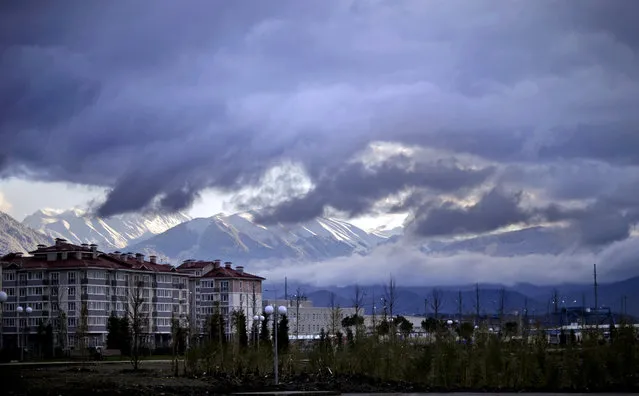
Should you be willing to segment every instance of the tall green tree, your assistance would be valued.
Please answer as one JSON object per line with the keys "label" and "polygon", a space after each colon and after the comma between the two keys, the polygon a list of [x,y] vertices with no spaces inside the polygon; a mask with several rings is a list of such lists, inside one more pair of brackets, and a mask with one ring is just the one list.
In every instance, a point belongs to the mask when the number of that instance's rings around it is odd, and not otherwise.
{"label": "tall green tree", "polygon": [[248,347],[247,321],[246,316],[242,310],[237,310],[232,313],[233,325],[235,329],[238,339],[238,345],[242,348]]}
{"label": "tall green tree", "polygon": [[265,343],[269,343],[270,341],[270,333],[268,324],[269,322],[269,316],[270,315],[266,314],[264,315],[265,319],[261,322],[260,334],[259,335],[260,342]]}
{"label": "tall green tree", "polygon": [[289,347],[289,323],[287,315],[282,315],[278,325],[278,332],[277,336],[278,340],[278,352],[287,352]]}

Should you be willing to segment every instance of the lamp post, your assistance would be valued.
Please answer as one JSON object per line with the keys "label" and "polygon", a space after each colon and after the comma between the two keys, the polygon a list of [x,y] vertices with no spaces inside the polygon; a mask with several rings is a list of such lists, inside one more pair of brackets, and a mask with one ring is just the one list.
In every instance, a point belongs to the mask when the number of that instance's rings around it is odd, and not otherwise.
{"label": "lamp post", "polygon": [[21,342],[19,341],[21,357],[20,361],[24,361],[24,349],[26,342],[24,338],[24,332],[22,328],[22,326],[20,326],[20,314],[25,313],[28,315],[32,312],[32,308],[27,306],[26,308],[21,307],[23,306],[18,306],[16,309],[17,315],[18,337],[18,339],[22,341]]}
{"label": "lamp post", "polygon": [[278,330],[278,315],[286,315],[288,309],[284,306],[280,306],[276,309],[272,305],[268,305],[264,308],[264,312],[268,315],[273,315],[274,331],[274,377],[275,385],[279,385],[279,375],[278,370],[279,366],[278,351],[278,338],[277,334]]}
{"label": "lamp post", "polygon": [[3,325],[4,327],[3,317],[4,303],[7,301],[8,297],[7,293],[3,291],[0,291],[0,350],[3,350]]}

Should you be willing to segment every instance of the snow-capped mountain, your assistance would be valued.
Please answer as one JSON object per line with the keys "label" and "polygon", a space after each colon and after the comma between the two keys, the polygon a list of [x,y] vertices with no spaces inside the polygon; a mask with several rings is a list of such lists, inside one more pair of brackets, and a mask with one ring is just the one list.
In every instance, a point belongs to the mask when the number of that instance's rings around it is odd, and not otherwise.
{"label": "snow-capped mountain", "polygon": [[96,243],[103,250],[121,249],[128,245],[141,241],[163,232],[183,222],[191,220],[189,216],[180,213],[172,214],[130,214],[114,216],[109,218],[93,217],[83,210],[75,209],[62,211],[47,209],[37,211],[24,219],[23,224],[53,238],[63,238],[74,244],[89,243]]}
{"label": "snow-capped mountain", "polygon": [[12,217],[5,213],[0,211],[0,256],[12,252],[21,252],[25,253],[36,249],[37,244],[51,245],[54,241],[47,236],[40,233],[22,224]]}
{"label": "snow-capped mountain", "polygon": [[319,260],[358,253],[364,254],[385,240],[385,238],[367,232],[346,222],[328,218],[320,218],[300,224],[288,225],[283,224],[264,226],[254,222],[252,214],[247,212],[227,216],[219,215],[208,218],[198,218],[181,224],[163,233],[128,247],[127,251],[156,255],[160,258],[175,261],[187,259],[217,259],[236,261],[244,261],[256,259],[286,259]]}

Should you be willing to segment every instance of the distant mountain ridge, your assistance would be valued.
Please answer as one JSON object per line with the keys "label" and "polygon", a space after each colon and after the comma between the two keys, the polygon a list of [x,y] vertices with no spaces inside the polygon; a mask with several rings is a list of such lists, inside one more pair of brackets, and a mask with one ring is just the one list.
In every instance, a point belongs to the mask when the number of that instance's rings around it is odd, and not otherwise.
{"label": "distant mountain ridge", "polygon": [[36,249],[37,244],[52,245],[53,239],[30,228],[22,224],[12,217],[5,213],[0,211],[0,256],[12,252],[21,252],[25,253]]}
{"label": "distant mountain ridge", "polygon": [[122,249],[130,244],[138,242],[163,232],[183,222],[191,220],[189,216],[181,213],[171,214],[129,214],[114,216],[106,219],[90,216],[86,211],[75,209],[61,211],[48,209],[38,211],[24,219],[23,224],[52,238],[63,238],[74,244],[89,243],[97,243],[102,250]]}
{"label": "distant mountain ridge", "polygon": [[144,241],[127,247],[128,251],[152,254],[165,259],[178,261],[191,258],[200,259],[210,259],[217,258],[233,261],[241,260],[282,259],[295,259],[316,261],[353,254],[365,254],[385,240],[382,236],[372,234],[344,221],[327,218],[319,218],[304,223],[289,225],[280,224],[267,226],[256,224],[250,211],[231,215],[220,214],[207,218],[198,218],[188,221]]}

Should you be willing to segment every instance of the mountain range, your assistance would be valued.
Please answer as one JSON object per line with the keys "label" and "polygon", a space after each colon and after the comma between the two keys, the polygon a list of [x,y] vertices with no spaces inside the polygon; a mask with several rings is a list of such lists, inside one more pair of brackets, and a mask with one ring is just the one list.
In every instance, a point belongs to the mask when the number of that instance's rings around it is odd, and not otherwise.
{"label": "mountain range", "polygon": [[98,244],[101,250],[122,249],[129,245],[142,241],[191,219],[190,217],[182,213],[168,214],[130,214],[114,216],[109,218],[92,217],[85,210],[75,209],[62,211],[47,209],[42,209],[28,216],[23,220],[23,224],[52,238],[63,238],[74,244],[91,243]]}
{"label": "mountain range", "polygon": [[26,226],[4,212],[0,212],[0,255],[11,252],[26,252],[34,250],[38,244],[44,244],[49,245],[53,243],[53,239]]}
{"label": "mountain range", "polygon": [[289,225],[280,224],[269,226],[260,225],[254,222],[252,213],[245,212],[231,215],[218,214],[209,218],[199,218],[188,221],[127,248],[129,251],[155,255],[163,259],[178,261],[186,259],[219,259],[233,261],[242,261],[266,259],[294,259],[315,261],[354,254],[365,254],[379,244],[385,241],[388,237],[367,232],[349,223],[339,220],[321,217],[304,223]]}
{"label": "mountain range", "polygon": [[[595,307],[593,285],[573,284],[562,284],[551,286],[543,286],[522,283],[511,286],[503,286],[496,284],[478,284],[480,295],[480,313],[485,314],[495,314],[499,311],[503,288],[504,313],[522,312],[526,307],[530,315],[542,316],[554,310],[553,300],[555,292],[558,298],[558,308],[585,307]],[[639,276],[621,281],[600,284],[598,288],[598,306],[608,308],[614,313],[625,313],[639,318],[639,280]],[[331,306],[332,301],[342,307],[352,307],[355,295],[355,286],[339,287],[320,287],[298,283],[288,282],[288,296],[294,295],[298,290],[316,306]],[[397,314],[412,315],[433,314],[433,287],[405,287],[397,284],[395,296],[394,310]],[[461,292],[461,309],[463,314],[474,314],[476,309],[476,292],[475,285],[461,285],[463,286],[437,288],[441,303],[438,312],[455,316],[459,311],[459,297]],[[367,313],[371,313],[374,306],[378,314],[383,308],[383,298],[388,295],[386,285],[360,286],[361,305]],[[265,294],[265,298],[284,298],[284,284],[270,282],[265,286],[269,290],[278,290],[279,294]]]}

